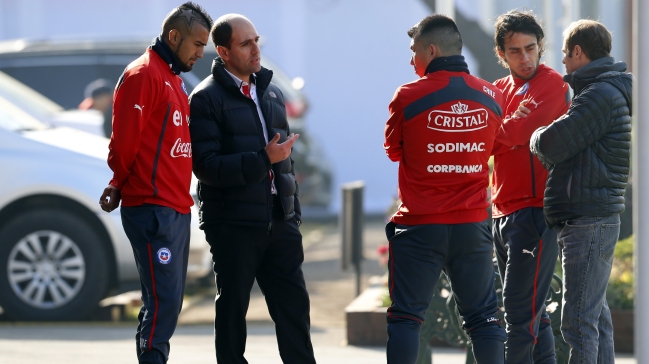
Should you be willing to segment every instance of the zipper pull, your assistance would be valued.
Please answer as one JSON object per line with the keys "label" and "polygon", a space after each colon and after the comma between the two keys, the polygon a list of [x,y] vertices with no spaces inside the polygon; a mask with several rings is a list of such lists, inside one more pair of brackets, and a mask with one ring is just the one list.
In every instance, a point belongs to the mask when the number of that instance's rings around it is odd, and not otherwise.
{"label": "zipper pull", "polygon": [[272,226],[273,224],[271,221],[268,225],[268,230],[271,231],[272,230]]}

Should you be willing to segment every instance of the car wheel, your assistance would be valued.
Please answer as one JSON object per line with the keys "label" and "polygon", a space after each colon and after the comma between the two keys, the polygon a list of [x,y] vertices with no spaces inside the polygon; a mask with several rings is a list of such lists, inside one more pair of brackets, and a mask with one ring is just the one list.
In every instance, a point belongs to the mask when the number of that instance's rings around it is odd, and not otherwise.
{"label": "car wheel", "polygon": [[0,305],[9,319],[16,320],[75,320],[87,318],[98,306],[98,302],[106,295],[109,286],[108,261],[109,257],[97,233],[82,219],[70,213],[59,210],[38,210],[22,214],[8,222],[0,231],[0,249],[3,253],[0,260]]}

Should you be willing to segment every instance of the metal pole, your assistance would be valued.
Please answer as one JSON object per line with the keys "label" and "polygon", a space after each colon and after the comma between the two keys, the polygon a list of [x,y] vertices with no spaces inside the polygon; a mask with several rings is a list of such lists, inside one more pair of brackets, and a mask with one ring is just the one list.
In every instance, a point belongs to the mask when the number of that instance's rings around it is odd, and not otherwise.
{"label": "metal pole", "polygon": [[635,237],[634,245],[635,291],[634,349],[636,358],[638,363],[649,363],[649,313],[645,309],[649,303],[649,248],[648,244],[649,236],[649,179],[649,170],[646,166],[649,156],[649,136],[649,72],[649,67],[645,64],[649,56],[649,49],[646,45],[649,40],[649,25],[645,15],[649,13],[649,0],[633,0],[632,22],[633,52],[633,70],[635,77],[633,88],[632,174],[633,188],[633,225]]}
{"label": "metal pole", "polygon": [[356,296],[360,295],[361,283],[361,266],[363,258],[363,220],[364,216],[363,209],[363,199],[364,181],[355,181],[343,185],[341,189],[343,200],[342,209],[340,217],[340,221],[342,240],[341,249],[342,247],[341,261],[343,270],[347,270],[353,264],[356,275]]}
{"label": "metal pole", "polygon": [[361,293],[361,280],[362,272],[361,267],[361,263],[360,261],[355,263],[356,279],[356,289],[355,293],[357,298]]}

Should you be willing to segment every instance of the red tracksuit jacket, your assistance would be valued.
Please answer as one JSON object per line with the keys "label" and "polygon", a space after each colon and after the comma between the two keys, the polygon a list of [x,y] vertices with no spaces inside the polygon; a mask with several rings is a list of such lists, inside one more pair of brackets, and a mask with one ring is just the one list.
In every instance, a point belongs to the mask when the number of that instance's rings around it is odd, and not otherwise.
{"label": "red tracksuit jacket", "polygon": [[390,219],[395,223],[408,225],[431,224],[457,224],[483,221],[488,217],[486,193],[489,183],[488,177],[489,173],[488,162],[496,133],[501,124],[501,113],[502,93],[488,82],[463,72],[441,71],[432,72],[413,82],[403,85],[397,90],[389,107],[390,115],[386,125],[384,147],[389,158],[399,163],[399,196],[402,202],[397,213]]}
{"label": "red tracksuit jacket", "polygon": [[113,132],[109,146],[108,164],[115,174],[109,183],[121,190],[122,206],[135,206],[147,203],[170,207],[181,213],[189,213],[193,200],[189,192],[192,172],[191,147],[188,124],[189,111],[188,98],[180,77],[173,73],[170,68],[155,51],[148,49],[143,55],[127,66],[121,82],[115,91],[112,124]]}
{"label": "red tracksuit jacket", "polygon": [[[504,93],[503,109],[505,118],[496,138],[493,151],[494,157],[494,167],[492,177],[492,217],[497,218],[505,216],[523,208],[532,207],[543,207],[543,198],[548,172],[534,155],[530,152],[529,141],[533,132],[540,127],[548,125],[565,113],[570,105],[569,87],[563,80],[561,75],[547,66],[540,64],[534,77],[530,81],[521,80],[510,75],[494,82],[495,86]],[[532,111],[526,118],[511,118],[523,100],[529,100],[526,107]]]}

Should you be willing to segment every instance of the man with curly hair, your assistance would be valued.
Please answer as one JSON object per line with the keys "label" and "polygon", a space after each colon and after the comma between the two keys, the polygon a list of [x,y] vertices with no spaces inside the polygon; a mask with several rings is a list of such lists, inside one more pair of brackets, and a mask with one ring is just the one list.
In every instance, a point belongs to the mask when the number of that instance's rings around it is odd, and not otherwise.
{"label": "man with curly hair", "polygon": [[492,178],[492,207],[494,243],[503,290],[503,297],[507,335],[506,350],[506,362],[520,364],[543,363],[555,363],[554,339],[549,316],[546,311],[545,300],[553,275],[558,253],[556,232],[546,226],[543,214],[543,200],[547,171],[529,149],[529,141],[532,134],[539,127],[548,125],[566,112],[570,103],[569,90],[561,75],[540,62],[543,51],[544,32],[532,12],[515,10],[499,16],[495,24],[495,50],[500,63],[510,70],[510,75],[493,82],[503,93],[504,120],[497,136],[493,151],[494,163]]}

